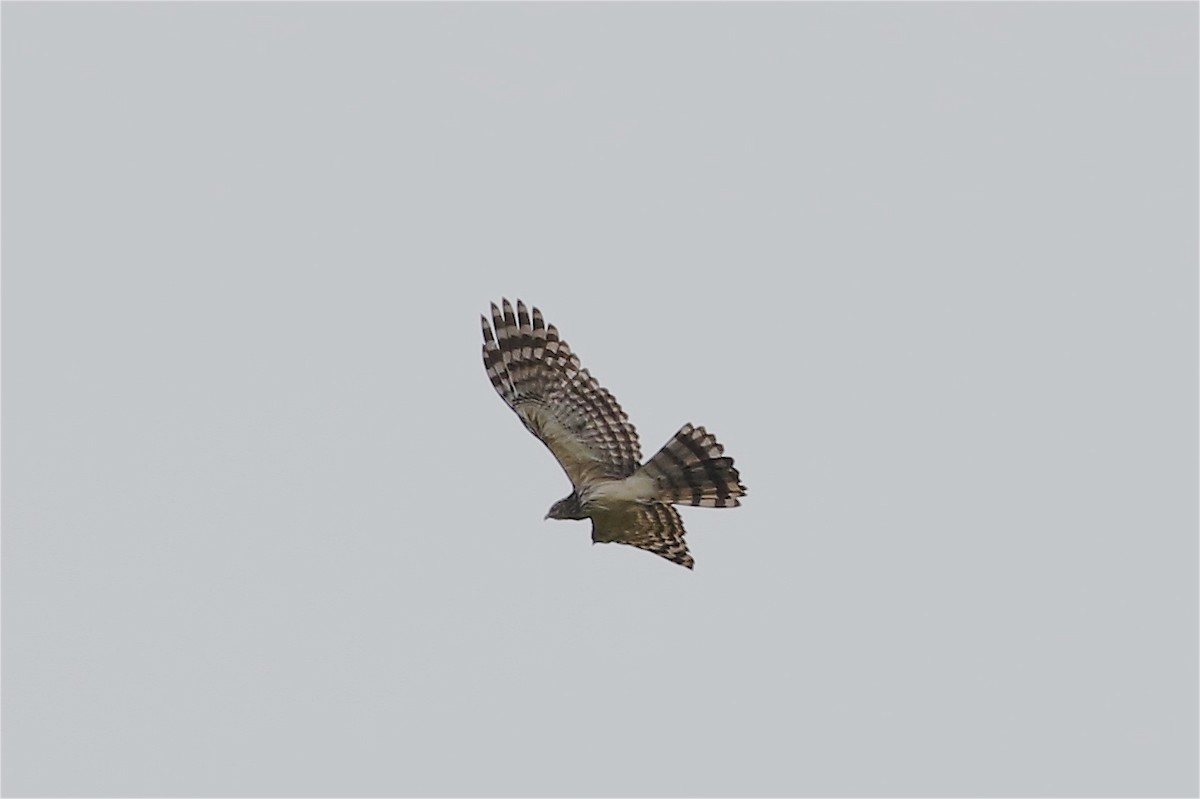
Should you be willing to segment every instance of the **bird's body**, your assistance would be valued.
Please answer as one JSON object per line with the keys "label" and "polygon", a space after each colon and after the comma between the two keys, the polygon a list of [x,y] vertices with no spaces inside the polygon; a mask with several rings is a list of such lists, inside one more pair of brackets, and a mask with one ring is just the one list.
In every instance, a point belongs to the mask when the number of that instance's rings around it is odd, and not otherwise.
{"label": "bird's body", "polygon": [[603,511],[609,510],[632,503],[643,503],[655,501],[659,498],[658,488],[652,479],[641,471],[621,480],[605,480],[594,485],[580,499],[585,508]]}
{"label": "bird's body", "polygon": [[617,402],[581,365],[553,325],[546,326],[540,311],[534,307],[531,318],[524,304],[518,300],[516,313],[506,299],[500,308],[492,304],[492,321],[482,316],[483,356],[487,374],[496,390],[526,426],[556,456],[574,486],[573,492],[550,508],[547,518],[593,520],[592,541],[625,543],[649,551],[691,569],[694,564],[683,539],[684,527],[672,504],[687,504],[707,507],[735,507],[746,492],[731,458],[723,457],[723,448],[704,428],[685,425],[648,461],[642,464],[637,432]]}

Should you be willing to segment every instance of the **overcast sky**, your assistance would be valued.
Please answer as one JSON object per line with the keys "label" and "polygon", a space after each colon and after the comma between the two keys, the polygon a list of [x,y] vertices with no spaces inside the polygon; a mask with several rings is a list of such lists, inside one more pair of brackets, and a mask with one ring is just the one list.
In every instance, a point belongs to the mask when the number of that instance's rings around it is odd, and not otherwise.
{"label": "overcast sky", "polygon": [[[1197,5],[1175,4],[517,5],[7,4],[3,7],[3,791],[8,795],[1196,795],[1197,787]],[[587,522],[542,521],[569,481],[492,390],[481,366],[478,315],[502,295],[538,305],[630,415],[649,455],[686,421],[709,428],[735,459],[750,493],[740,510],[683,509],[695,572],[627,547],[591,544]]]}

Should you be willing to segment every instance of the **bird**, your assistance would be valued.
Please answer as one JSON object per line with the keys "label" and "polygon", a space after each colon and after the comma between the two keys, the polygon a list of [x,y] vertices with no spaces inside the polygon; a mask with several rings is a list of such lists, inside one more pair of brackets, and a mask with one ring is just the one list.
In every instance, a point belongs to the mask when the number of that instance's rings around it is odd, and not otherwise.
{"label": "bird", "polygon": [[724,455],[724,447],[703,427],[684,424],[653,457],[642,464],[638,433],[615,398],[592,376],[553,325],[547,325],[540,310],[518,299],[515,310],[506,298],[490,304],[491,318],[481,314],[484,365],[491,384],[528,430],[550,450],[569,477],[573,491],[550,507],[545,519],[592,521],[592,543],[619,543],[642,549],[691,570],[695,564],[684,539],[685,530],[675,504],[717,508],[737,507],[747,491],[731,458]]}

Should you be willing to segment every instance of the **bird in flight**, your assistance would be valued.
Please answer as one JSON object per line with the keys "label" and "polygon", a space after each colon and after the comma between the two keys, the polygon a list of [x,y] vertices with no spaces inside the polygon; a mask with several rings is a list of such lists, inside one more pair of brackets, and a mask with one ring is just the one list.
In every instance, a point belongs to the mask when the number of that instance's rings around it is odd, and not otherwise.
{"label": "bird in flight", "polygon": [[517,300],[516,313],[506,298],[499,307],[491,303],[491,321],[482,315],[483,359],[491,384],[531,433],[544,443],[560,463],[573,485],[573,492],[550,508],[546,519],[592,519],[592,542],[620,543],[640,548],[692,570],[695,563],[685,544],[683,523],[673,505],[735,508],[746,491],[731,458],[723,455],[724,447],[702,427],[686,424],[652,457],[643,465],[637,432],[613,396],[587,371],[553,325],[547,326],[540,311]]}

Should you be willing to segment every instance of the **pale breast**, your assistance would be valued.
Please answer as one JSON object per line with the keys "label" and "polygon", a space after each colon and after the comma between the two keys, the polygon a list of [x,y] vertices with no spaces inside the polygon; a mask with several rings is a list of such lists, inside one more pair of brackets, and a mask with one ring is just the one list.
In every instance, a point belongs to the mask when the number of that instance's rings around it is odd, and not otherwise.
{"label": "pale breast", "polygon": [[623,506],[646,502],[654,499],[657,493],[657,487],[652,479],[643,473],[639,472],[620,480],[607,480],[594,484],[581,498],[584,508],[594,507],[613,509]]}

